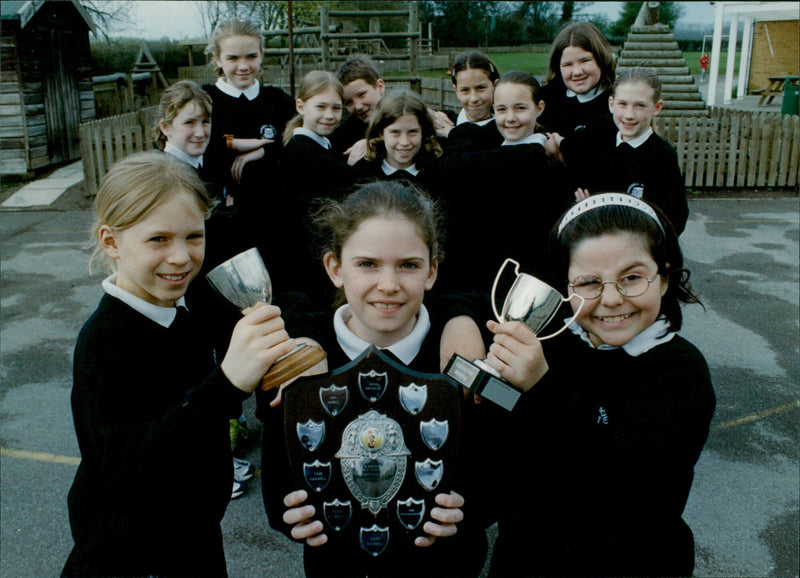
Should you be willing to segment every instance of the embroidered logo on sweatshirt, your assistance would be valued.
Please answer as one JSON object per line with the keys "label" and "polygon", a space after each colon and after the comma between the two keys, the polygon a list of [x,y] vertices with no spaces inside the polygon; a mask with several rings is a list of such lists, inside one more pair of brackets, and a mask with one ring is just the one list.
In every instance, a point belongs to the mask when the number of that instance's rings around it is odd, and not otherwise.
{"label": "embroidered logo on sweatshirt", "polygon": [[608,425],[609,421],[608,415],[605,409],[601,406],[598,409],[598,413],[597,422],[598,424],[602,423],[604,425]]}

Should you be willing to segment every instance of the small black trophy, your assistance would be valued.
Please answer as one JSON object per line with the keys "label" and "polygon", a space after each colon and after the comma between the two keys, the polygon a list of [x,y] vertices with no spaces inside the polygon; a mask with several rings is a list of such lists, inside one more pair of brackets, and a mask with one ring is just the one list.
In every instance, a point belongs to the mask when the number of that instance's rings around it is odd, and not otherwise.
{"label": "small black trophy", "polygon": [[290,463],[298,487],[308,490],[309,502],[320,514],[330,543],[349,541],[349,545],[359,544],[363,556],[376,557],[395,547],[412,548],[414,538],[423,534],[422,527],[430,512],[435,494],[454,490],[461,421],[462,392],[440,375],[414,372],[372,346],[352,362],[327,374],[301,379],[287,387],[283,393],[284,419]]}

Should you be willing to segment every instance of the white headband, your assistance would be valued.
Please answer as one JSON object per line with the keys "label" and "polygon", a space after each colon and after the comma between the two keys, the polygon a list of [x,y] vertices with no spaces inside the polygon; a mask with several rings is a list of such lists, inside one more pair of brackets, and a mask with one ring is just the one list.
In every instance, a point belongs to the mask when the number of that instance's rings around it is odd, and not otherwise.
{"label": "white headband", "polygon": [[573,206],[562,219],[557,230],[557,236],[560,236],[565,227],[572,221],[579,216],[591,210],[605,206],[624,206],[636,209],[646,214],[654,220],[655,220],[663,234],[665,234],[664,228],[655,211],[648,205],[639,199],[628,194],[620,193],[601,193],[587,198]]}

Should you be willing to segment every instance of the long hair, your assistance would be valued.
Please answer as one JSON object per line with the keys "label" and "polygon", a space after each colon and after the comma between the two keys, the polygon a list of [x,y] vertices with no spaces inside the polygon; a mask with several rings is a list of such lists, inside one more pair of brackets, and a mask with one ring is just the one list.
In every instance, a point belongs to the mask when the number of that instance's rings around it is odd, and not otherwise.
{"label": "long hair", "polygon": [[568,22],[560,31],[552,42],[549,63],[549,69],[546,77],[545,84],[556,83],[563,84],[560,68],[561,57],[565,48],[573,46],[591,53],[594,57],[601,72],[601,77],[598,84],[603,90],[611,88],[615,79],[616,62],[611,47],[601,32],[592,22]]}
{"label": "long hair", "polygon": [[257,39],[259,47],[259,52],[263,57],[263,38],[260,28],[252,22],[234,18],[219,23],[214,30],[204,51],[207,56],[211,56],[210,63],[219,77],[225,76],[222,68],[216,65],[214,58],[219,58],[221,50],[220,45],[221,41],[228,38],[236,36],[245,36]]}
{"label": "long hair", "polygon": [[366,131],[366,137],[367,149],[365,157],[369,161],[386,158],[386,151],[382,136],[385,129],[406,114],[414,115],[419,122],[422,132],[422,145],[414,160],[415,164],[419,167],[425,166],[442,155],[443,150],[437,139],[434,122],[429,114],[427,106],[417,94],[408,90],[401,89],[388,92],[383,96],[374,111]]}
{"label": "long hair", "polygon": [[207,119],[211,118],[212,102],[208,93],[195,83],[184,79],[172,85],[163,92],[160,101],[156,121],[151,130],[151,135],[158,149],[164,150],[167,140],[161,129],[162,123],[169,125],[185,106],[191,102],[195,102]]}
{"label": "long hair", "polygon": [[[298,88],[297,100],[306,101],[314,96],[332,88],[337,92],[343,101],[343,92],[342,85],[333,73],[319,70],[315,70],[307,73],[303,78]],[[283,142],[284,146],[291,140],[294,129],[302,126],[303,119],[302,115],[297,114],[287,123],[283,135]]]}

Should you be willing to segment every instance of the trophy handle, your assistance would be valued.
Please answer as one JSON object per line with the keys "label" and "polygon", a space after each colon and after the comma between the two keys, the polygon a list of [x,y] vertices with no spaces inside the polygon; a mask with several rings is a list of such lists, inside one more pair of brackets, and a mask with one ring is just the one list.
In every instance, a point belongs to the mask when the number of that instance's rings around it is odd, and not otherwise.
{"label": "trophy handle", "polygon": [[585,303],[585,299],[580,295],[574,293],[566,298],[562,298],[562,302],[565,303],[569,301],[574,297],[578,297],[581,301],[577,310],[569,320],[557,331],[549,335],[541,337],[537,336],[539,341],[547,340],[560,334],[569,327],[579,314],[581,310]]}
{"label": "trophy handle", "polygon": [[492,309],[498,322],[502,323],[503,321],[501,316],[496,307],[496,289],[503,272],[508,263],[514,263],[515,267],[515,273],[518,278],[519,274],[519,269],[520,265],[515,259],[507,258],[503,263],[496,276],[492,287],[491,300]]}

